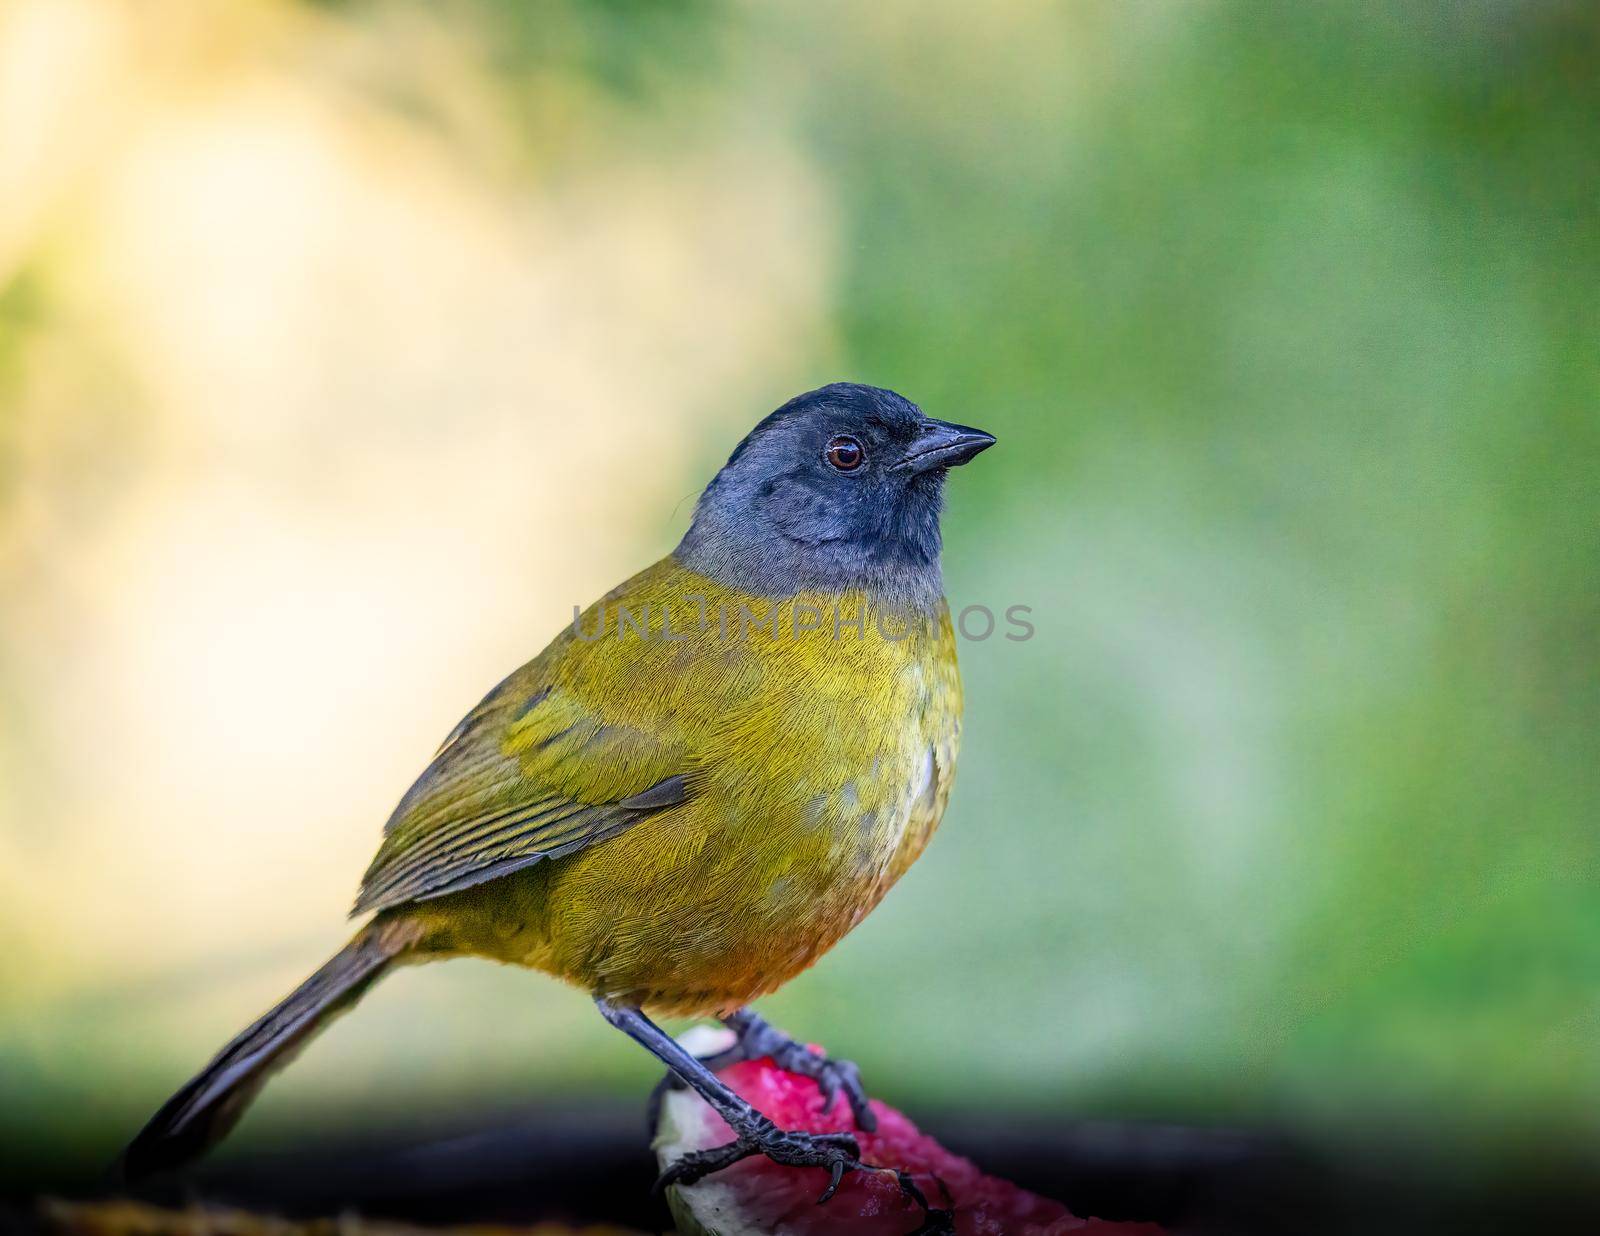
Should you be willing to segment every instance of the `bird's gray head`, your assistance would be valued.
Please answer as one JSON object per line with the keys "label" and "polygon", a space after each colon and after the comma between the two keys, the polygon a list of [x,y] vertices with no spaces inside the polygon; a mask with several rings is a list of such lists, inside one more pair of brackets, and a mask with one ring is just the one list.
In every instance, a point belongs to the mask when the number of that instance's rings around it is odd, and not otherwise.
{"label": "bird's gray head", "polygon": [[947,469],[966,462],[996,440],[982,431],[929,418],[913,403],[886,389],[836,382],[791,400],[753,428],[700,496],[691,526],[675,553],[683,564],[724,584],[763,596],[788,596],[802,590],[832,592],[861,587],[897,604],[926,609],[942,595],[939,518]]}

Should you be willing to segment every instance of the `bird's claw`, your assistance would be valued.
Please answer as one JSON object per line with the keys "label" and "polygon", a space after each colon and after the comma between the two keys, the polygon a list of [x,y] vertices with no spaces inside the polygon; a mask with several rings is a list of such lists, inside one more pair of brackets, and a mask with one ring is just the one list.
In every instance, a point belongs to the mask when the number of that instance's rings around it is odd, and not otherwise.
{"label": "bird's claw", "polygon": [[769,1124],[753,1133],[738,1135],[733,1142],[711,1149],[687,1153],[665,1170],[656,1182],[653,1191],[658,1197],[675,1185],[688,1186],[739,1161],[759,1154],[783,1166],[827,1168],[830,1180],[816,1200],[820,1206],[834,1197],[846,1174],[852,1171],[892,1171],[903,1196],[922,1211],[923,1220],[909,1236],[956,1236],[952,1211],[932,1207],[921,1189],[907,1172],[861,1162],[859,1142],[850,1134],[815,1134],[781,1130]]}
{"label": "bird's claw", "polygon": [[[738,1038],[729,1048],[699,1059],[713,1074],[730,1065],[767,1056],[786,1071],[815,1080],[823,1100],[822,1113],[831,1112],[840,1093],[844,1094],[858,1128],[869,1133],[876,1131],[877,1123],[857,1066],[849,1060],[836,1060],[790,1039],[758,1019],[753,1024],[736,1030]],[[669,1091],[683,1088],[684,1082],[670,1069],[652,1091],[648,1103],[648,1124],[651,1131],[656,1127],[662,1101]]]}
{"label": "bird's claw", "polygon": [[787,1037],[758,1018],[752,1018],[750,1024],[737,1029],[739,1037],[735,1049],[745,1060],[767,1056],[786,1071],[814,1080],[824,1101],[823,1113],[831,1111],[839,1093],[845,1094],[858,1129],[875,1133],[877,1125],[857,1066],[851,1061],[833,1059]]}
{"label": "bird's claw", "polygon": [[858,1128],[870,1133],[876,1131],[877,1123],[856,1064],[847,1060],[835,1060],[798,1043],[786,1040],[782,1044],[770,1045],[762,1054],[770,1055],[779,1066],[787,1071],[814,1080],[823,1099],[823,1113],[831,1111],[840,1093],[845,1096]]}
{"label": "bird's claw", "polygon": [[[807,1074],[806,1068],[791,1068],[791,1071],[813,1076],[824,1102],[822,1110],[825,1114],[831,1111],[840,1092],[844,1093],[858,1127],[868,1132],[876,1131],[876,1118],[871,1110],[868,1098],[857,1067],[853,1062],[818,1056],[803,1047],[799,1049],[814,1064],[815,1072]],[[780,1061],[783,1067],[790,1068],[789,1064]]]}
{"label": "bird's claw", "polygon": [[924,1193],[907,1172],[895,1168],[897,1183],[903,1194],[922,1210],[924,1218],[919,1227],[906,1236],[955,1236],[954,1213],[948,1209],[932,1208]]}
{"label": "bird's claw", "polygon": [[832,1198],[847,1172],[861,1168],[859,1143],[849,1134],[810,1134],[783,1130],[769,1126],[751,1134],[741,1134],[732,1142],[720,1147],[687,1153],[670,1166],[656,1181],[655,1191],[658,1195],[673,1185],[690,1185],[741,1160],[759,1154],[781,1165],[797,1167],[820,1167],[829,1170],[829,1183],[817,1200],[820,1205]]}

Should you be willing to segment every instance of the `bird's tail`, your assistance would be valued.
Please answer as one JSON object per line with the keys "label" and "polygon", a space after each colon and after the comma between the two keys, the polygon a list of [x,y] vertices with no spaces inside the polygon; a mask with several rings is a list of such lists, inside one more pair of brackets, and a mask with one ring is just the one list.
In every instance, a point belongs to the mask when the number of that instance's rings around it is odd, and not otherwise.
{"label": "bird's tail", "polygon": [[416,925],[402,920],[379,920],[367,925],[341,950],[270,1011],[232,1040],[211,1062],[161,1107],[123,1152],[118,1164],[124,1179],[133,1180],[179,1166],[205,1152],[229,1132],[273,1072],[289,1062],[304,1045],[338,1015],[352,1006],[397,960],[417,943]]}

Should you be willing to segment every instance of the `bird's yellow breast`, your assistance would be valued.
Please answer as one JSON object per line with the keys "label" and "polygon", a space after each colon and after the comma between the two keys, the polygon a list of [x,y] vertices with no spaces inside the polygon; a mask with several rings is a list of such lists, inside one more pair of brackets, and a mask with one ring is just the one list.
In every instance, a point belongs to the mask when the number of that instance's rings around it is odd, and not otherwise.
{"label": "bird's yellow breast", "polygon": [[[668,559],[627,582],[579,618],[530,669],[644,744],[677,752],[686,789],[682,802],[647,816],[608,840],[452,897],[448,911],[456,947],[550,971],[600,994],[672,1014],[728,1010],[775,988],[816,959],[870,911],[922,850],[945,808],[959,744],[961,693],[948,609],[920,618],[884,607],[860,591],[833,597],[810,593],[774,602],[726,588]],[[506,754],[516,753],[520,738],[513,723],[502,738]]]}

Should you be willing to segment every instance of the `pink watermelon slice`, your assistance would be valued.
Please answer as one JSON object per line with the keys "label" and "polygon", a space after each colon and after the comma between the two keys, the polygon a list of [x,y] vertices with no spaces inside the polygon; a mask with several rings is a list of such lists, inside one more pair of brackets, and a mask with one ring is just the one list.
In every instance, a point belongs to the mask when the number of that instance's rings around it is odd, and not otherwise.
{"label": "pink watermelon slice", "polygon": [[[873,1100],[878,1127],[874,1134],[859,1130],[842,1097],[827,1114],[815,1082],[779,1069],[769,1057],[728,1066],[718,1076],[782,1128],[812,1132],[846,1132],[858,1137],[863,1162],[908,1172],[933,1207],[948,1210],[956,1236],[1164,1236],[1158,1225],[1077,1218],[1061,1204],[984,1173],[971,1161],[947,1151],[897,1110]],[[816,1203],[828,1180],[823,1169],[785,1167],[752,1157],[690,1185],[671,1188],[667,1196],[681,1236],[822,1236],[909,1236],[928,1216],[902,1192],[892,1172],[856,1171],[847,1175],[832,1200]],[[691,1090],[675,1090],[666,1095],[653,1145],[663,1170],[684,1154],[725,1144],[733,1138],[727,1124]],[[685,1044],[701,1055],[717,1047],[697,1036]]]}

